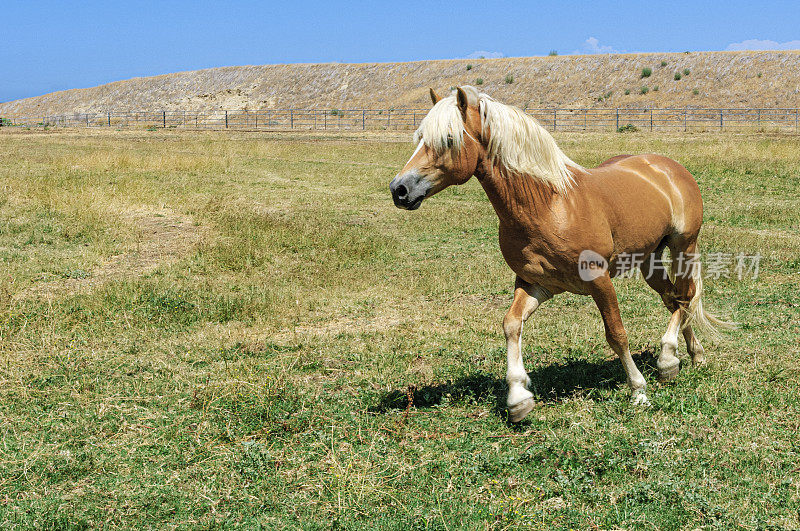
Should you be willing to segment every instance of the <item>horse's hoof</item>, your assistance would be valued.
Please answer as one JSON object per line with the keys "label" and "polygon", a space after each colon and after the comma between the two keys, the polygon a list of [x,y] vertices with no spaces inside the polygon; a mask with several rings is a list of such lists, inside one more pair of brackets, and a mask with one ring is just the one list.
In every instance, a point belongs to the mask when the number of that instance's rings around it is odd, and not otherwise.
{"label": "horse's hoof", "polygon": [[680,367],[680,361],[678,358],[673,356],[673,358],[663,361],[660,358],[657,362],[659,376],[658,377],[660,382],[667,382],[673,380],[678,374]]}
{"label": "horse's hoof", "polygon": [[508,406],[509,417],[512,423],[517,423],[524,419],[532,410],[535,405],[533,398],[528,398],[512,406]]}
{"label": "horse's hoof", "polygon": [[705,355],[703,354],[697,354],[693,356],[692,357],[692,365],[696,368],[705,365],[707,361]]}

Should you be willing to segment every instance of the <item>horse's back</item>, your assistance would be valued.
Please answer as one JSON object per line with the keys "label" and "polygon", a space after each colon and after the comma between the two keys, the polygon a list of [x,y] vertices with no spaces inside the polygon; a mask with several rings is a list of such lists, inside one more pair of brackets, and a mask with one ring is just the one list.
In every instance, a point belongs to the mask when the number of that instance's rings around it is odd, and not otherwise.
{"label": "horse's back", "polygon": [[654,154],[639,155],[622,155],[611,158],[595,168],[587,171],[579,180],[580,186],[586,190],[587,194],[602,199],[608,217],[618,222],[614,230],[616,237],[627,242],[641,240],[652,242],[670,234],[696,235],[702,222],[702,201],[697,183],[692,175],[679,163],[665,156]]}
{"label": "horse's back", "polygon": [[676,161],[665,156],[651,153],[651,154],[632,155],[626,154],[613,157],[605,161],[588,173],[597,173],[593,170],[632,170],[642,177],[649,179],[655,182],[664,184],[665,177],[674,185],[685,188],[684,192],[689,193],[696,191],[699,196],[699,188],[693,176],[686,168]]}
{"label": "horse's back", "polygon": [[611,165],[616,163],[622,160],[634,156],[630,154],[622,154],[613,157],[601,163],[598,167],[603,167]]}
{"label": "horse's back", "polygon": [[702,205],[698,183],[690,172],[678,162],[665,156],[657,154],[643,154],[641,155],[618,155],[607,160],[595,168],[587,171],[592,179],[601,179],[600,183],[611,183],[615,181],[624,181],[626,187],[633,193],[642,193],[648,186],[653,187],[669,197],[671,203],[680,202]]}

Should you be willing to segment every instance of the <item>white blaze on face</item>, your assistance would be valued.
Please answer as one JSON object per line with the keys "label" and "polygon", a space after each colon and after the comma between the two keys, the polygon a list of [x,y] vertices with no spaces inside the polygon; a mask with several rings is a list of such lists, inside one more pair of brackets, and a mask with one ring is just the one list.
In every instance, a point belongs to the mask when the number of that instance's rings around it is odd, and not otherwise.
{"label": "white blaze on face", "polygon": [[421,139],[416,149],[406,164],[406,166],[410,163],[423,147],[425,142]]}

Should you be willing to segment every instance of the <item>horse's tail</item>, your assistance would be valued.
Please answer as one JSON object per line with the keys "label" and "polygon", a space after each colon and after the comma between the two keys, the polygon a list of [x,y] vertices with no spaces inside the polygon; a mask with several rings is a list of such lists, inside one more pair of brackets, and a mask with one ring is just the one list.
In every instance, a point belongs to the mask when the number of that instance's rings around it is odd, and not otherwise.
{"label": "horse's tail", "polygon": [[737,328],[737,324],[733,322],[725,321],[706,311],[704,308],[702,297],[704,293],[701,266],[699,262],[692,264],[691,271],[691,275],[695,288],[695,292],[688,305],[686,312],[686,317],[683,322],[683,327],[691,326],[704,332],[716,338],[720,337],[719,330],[732,330]]}

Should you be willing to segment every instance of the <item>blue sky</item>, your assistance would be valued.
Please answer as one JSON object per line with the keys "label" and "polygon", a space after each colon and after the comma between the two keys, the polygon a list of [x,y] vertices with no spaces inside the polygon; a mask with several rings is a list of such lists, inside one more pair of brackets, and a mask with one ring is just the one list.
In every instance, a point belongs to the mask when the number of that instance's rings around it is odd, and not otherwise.
{"label": "blue sky", "polygon": [[303,2],[103,1],[31,1],[3,0],[0,7],[3,22],[0,31],[0,102],[70,88],[93,86],[116,80],[218,66],[302,62],[383,62],[466,57],[475,52],[511,56],[545,55],[554,48],[561,54],[586,53],[722,50],[734,48],[800,48],[800,2],[794,1],[756,2],[752,0],[594,1],[489,2],[468,0],[448,2],[405,0],[386,2]]}

